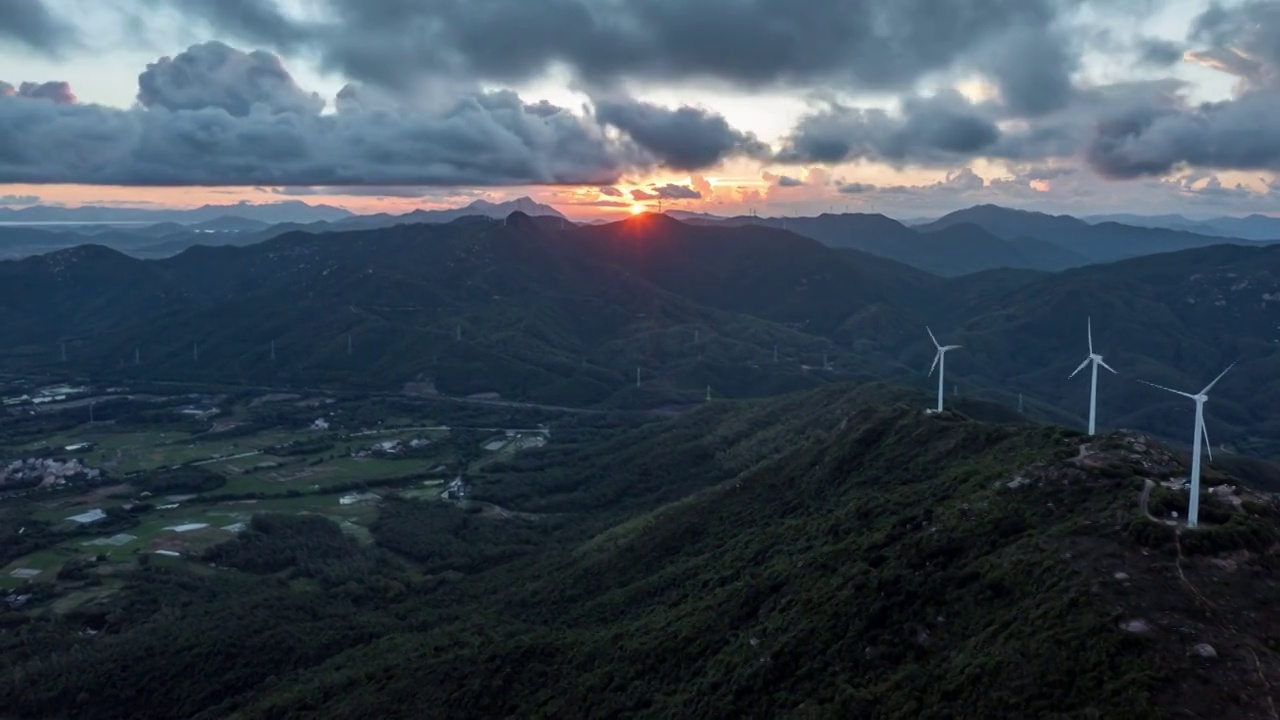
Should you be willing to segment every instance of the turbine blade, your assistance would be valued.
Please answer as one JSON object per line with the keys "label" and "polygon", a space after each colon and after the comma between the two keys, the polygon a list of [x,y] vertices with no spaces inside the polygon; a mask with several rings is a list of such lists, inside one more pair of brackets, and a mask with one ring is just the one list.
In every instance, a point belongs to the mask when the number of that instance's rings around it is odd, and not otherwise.
{"label": "turbine blade", "polygon": [[1207,431],[1207,425],[1202,418],[1201,425],[1203,439],[1208,456],[1210,461],[1212,461],[1212,452],[1211,445]]}
{"label": "turbine blade", "polygon": [[1236,363],[1233,363],[1221,373],[1199,393],[1202,395],[1207,394],[1214,386],[1224,376],[1233,368]]}
{"label": "turbine blade", "polygon": [[1089,348],[1089,352],[1092,356],[1093,352],[1092,336],[1091,327],[1091,316],[1087,320],[1088,344]]}
{"label": "turbine blade", "polygon": [[943,347],[939,349],[944,352],[950,350],[959,349],[963,346],[959,345],[948,345]]}
{"label": "turbine blade", "polygon": [[935,346],[935,347],[939,348],[941,347],[936,338],[929,327],[926,325],[926,329],[929,335]]}
{"label": "turbine blade", "polygon": [[1162,386],[1143,380],[1139,380],[1141,383],[1176,394],[1195,400],[1194,395]]}
{"label": "turbine blade", "polygon": [[1103,367],[1110,371],[1114,374],[1118,374],[1119,373],[1104,362],[1100,357],[1097,363]]}
{"label": "turbine blade", "polygon": [[1087,366],[1091,359],[1091,357],[1086,357],[1084,361],[1070,374],[1068,379],[1072,378]]}
{"label": "turbine blade", "polygon": [[940,349],[935,355],[935,356],[928,375],[931,376],[933,372],[936,368],[943,353]]}

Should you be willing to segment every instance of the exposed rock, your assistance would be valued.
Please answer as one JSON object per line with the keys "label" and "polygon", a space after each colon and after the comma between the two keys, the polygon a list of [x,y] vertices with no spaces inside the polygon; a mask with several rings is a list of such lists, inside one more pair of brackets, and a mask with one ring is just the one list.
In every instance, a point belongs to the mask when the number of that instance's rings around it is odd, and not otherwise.
{"label": "exposed rock", "polygon": [[1192,648],[1192,652],[1199,657],[1209,659],[1215,658],[1219,655],[1214,647],[1206,643],[1199,643]]}
{"label": "exposed rock", "polygon": [[1127,573],[1123,572],[1114,572],[1114,578],[1119,581],[1126,581],[1130,579],[1130,577]]}
{"label": "exposed rock", "polygon": [[1150,624],[1144,620],[1140,619],[1131,619],[1121,623],[1120,628],[1128,632],[1138,634],[1144,634],[1149,633],[1152,629]]}

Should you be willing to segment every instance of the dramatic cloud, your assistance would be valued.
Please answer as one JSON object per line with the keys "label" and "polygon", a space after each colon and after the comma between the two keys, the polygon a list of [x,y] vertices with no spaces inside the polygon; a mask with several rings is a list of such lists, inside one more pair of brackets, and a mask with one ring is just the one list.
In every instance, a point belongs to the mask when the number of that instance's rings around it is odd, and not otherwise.
{"label": "dramatic cloud", "polygon": [[620,189],[610,186],[598,187],[598,191],[601,195],[612,197],[621,197],[625,194]]}
{"label": "dramatic cloud", "polygon": [[0,46],[9,43],[16,43],[29,49],[53,55],[76,42],[76,33],[69,23],[53,14],[43,0],[0,0]]}
{"label": "dramatic cloud", "polygon": [[1099,126],[1085,153],[1092,167],[1104,176],[1121,179],[1164,175],[1181,166],[1246,170],[1280,170],[1280,6],[1270,2],[1251,2],[1229,8],[1216,4],[1197,19],[1191,36],[1209,47],[1188,54],[1203,63],[1241,78],[1237,97],[1226,101],[1190,106],[1177,97],[1166,97],[1162,102],[1133,106],[1106,118]]}
{"label": "dramatic cloud", "polygon": [[909,163],[931,164],[955,162],[956,158],[975,155],[993,147],[1001,137],[1001,132],[993,120],[980,114],[967,100],[954,91],[945,91],[926,98],[909,98],[903,102],[901,114],[893,115],[883,110],[854,108],[836,104],[801,119],[778,155],[777,161],[791,163],[815,162],[828,164],[859,160],[880,161],[898,165]]}
{"label": "dramatic cloud", "polygon": [[221,34],[290,51],[303,47],[317,54],[325,67],[362,82],[409,90],[423,77],[452,75],[504,82],[533,79],[554,67],[566,68],[578,79],[600,88],[631,79],[664,81],[714,78],[746,88],[787,84],[813,87],[836,84],[849,88],[904,89],[931,72],[945,70],[1015,30],[1045,28],[1077,0],[872,0],[776,2],[772,0],[638,0],[627,2],[589,0],[388,2],[361,0],[320,0],[306,21],[290,20],[281,0],[177,0],[176,7],[205,21]]}
{"label": "dramatic cloud", "polygon": [[[659,161],[676,167],[700,163],[697,144],[721,131],[740,146],[750,139],[736,134],[717,116],[615,106],[608,114],[623,126],[623,138],[611,137],[593,118],[580,116],[546,102],[526,103],[512,91],[483,92],[461,97],[437,113],[410,106],[390,104],[386,97],[351,85],[344,89],[336,113],[322,115],[320,98],[299,88],[275,56],[265,53],[244,53],[219,43],[208,43],[150,65],[140,77],[139,108],[124,110],[78,104],[66,84],[0,86],[0,183],[67,183],[133,185],[414,185],[610,185],[627,172],[651,170]],[[664,133],[683,128],[703,133],[696,142],[666,141]],[[733,150],[717,144],[711,158]]]}
{"label": "dramatic cloud", "polygon": [[1074,90],[1071,77],[1079,65],[1079,53],[1070,47],[1063,33],[1036,27],[1032,28],[1016,28],[988,49],[980,66],[997,84],[1006,110],[1015,116],[1036,117],[1064,108],[1070,103]]}
{"label": "dramatic cloud", "polygon": [[656,105],[627,99],[623,100],[596,100],[596,115],[600,122],[617,128],[625,133],[641,147],[655,156],[663,166],[676,170],[697,170],[715,166],[732,155],[765,156],[770,150],[753,135],[742,133],[732,128],[723,116],[703,109],[686,106],[673,110]]}
{"label": "dramatic cloud", "polygon": [[139,77],[138,102],[146,108],[162,108],[170,111],[220,109],[235,117],[246,117],[256,106],[272,113],[291,112],[317,114],[324,109],[325,103],[318,94],[305,92],[297,85],[278,57],[263,51],[245,53],[218,42],[210,42],[192,47],[175,58],[165,57],[149,65]]}
{"label": "dramatic cloud", "polygon": [[651,186],[649,191],[637,189],[631,191],[630,195],[633,199],[642,201],[653,200],[690,200],[702,198],[702,193],[689,187],[672,184]]}

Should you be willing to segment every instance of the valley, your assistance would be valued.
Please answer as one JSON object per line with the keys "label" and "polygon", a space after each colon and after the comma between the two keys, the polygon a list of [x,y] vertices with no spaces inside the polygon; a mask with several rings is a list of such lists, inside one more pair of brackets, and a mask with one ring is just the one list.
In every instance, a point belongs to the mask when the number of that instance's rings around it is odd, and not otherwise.
{"label": "valley", "polygon": [[[256,513],[307,513],[329,518],[366,539],[377,501],[388,491],[435,500],[450,496],[450,487],[467,485],[490,464],[508,461],[519,451],[547,444],[551,433],[546,412],[527,409],[459,410],[456,405],[391,398],[340,401],[329,395],[269,394],[190,394],[148,397],[141,407],[81,388],[94,397],[103,421],[83,423],[83,406],[70,401],[42,406],[42,417],[1,426],[6,440],[0,447],[0,516],[15,534],[0,566],[0,587],[15,589],[31,582],[52,581],[65,562],[89,554],[103,563],[134,563],[142,556],[198,557],[204,549],[233,538]],[[462,419],[462,424],[449,425],[440,419]],[[199,403],[200,415],[191,412],[193,399]],[[44,433],[30,424],[46,425]]]}

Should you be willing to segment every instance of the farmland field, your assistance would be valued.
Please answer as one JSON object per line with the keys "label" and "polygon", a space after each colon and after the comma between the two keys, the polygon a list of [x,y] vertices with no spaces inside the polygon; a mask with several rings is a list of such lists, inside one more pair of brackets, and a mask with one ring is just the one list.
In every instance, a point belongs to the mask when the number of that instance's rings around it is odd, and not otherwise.
{"label": "farmland field", "polygon": [[[324,405],[333,423],[316,427],[314,406],[296,410],[278,398],[266,403],[247,400],[226,404],[216,420],[196,433],[184,422],[141,428],[127,421],[87,423],[7,446],[0,444],[0,458],[48,457],[77,461],[104,474],[104,480],[92,483],[71,482],[61,487],[0,492],[0,524],[21,535],[32,522],[32,532],[42,532],[32,551],[0,558],[0,588],[17,588],[32,582],[54,581],[62,567],[74,559],[95,559],[103,569],[147,555],[162,563],[197,557],[203,550],[232,538],[258,513],[312,513],[327,517],[360,541],[372,541],[367,528],[377,519],[379,498],[392,491],[417,500],[439,500],[446,481],[461,472],[479,472],[491,462],[513,456],[519,449],[545,443],[545,436],[503,431],[492,419],[470,432],[455,432],[440,418],[399,412],[376,417],[365,406]],[[66,447],[89,443],[89,450],[67,451]],[[184,487],[191,477],[199,479],[199,487]]]}

